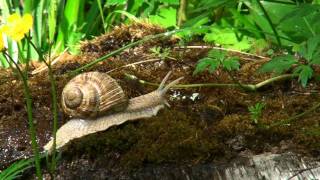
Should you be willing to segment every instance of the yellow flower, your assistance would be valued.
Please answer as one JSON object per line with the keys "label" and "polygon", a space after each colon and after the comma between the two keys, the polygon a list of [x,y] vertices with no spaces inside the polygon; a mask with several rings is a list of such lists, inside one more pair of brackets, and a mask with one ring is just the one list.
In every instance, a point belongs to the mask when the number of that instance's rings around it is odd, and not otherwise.
{"label": "yellow flower", "polygon": [[5,46],[4,45],[3,34],[2,30],[3,32],[3,28],[1,26],[0,31],[0,51],[4,50]]}
{"label": "yellow flower", "polygon": [[17,41],[19,41],[24,38],[24,34],[28,33],[28,32],[31,28],[33,24],[33,19],[31,15],[30,14],[26,14],[22,17],[18,14],[16,13],[11,15],[7,18],[7,22],[3,27],[3,32],[8,36],[14,40]]}

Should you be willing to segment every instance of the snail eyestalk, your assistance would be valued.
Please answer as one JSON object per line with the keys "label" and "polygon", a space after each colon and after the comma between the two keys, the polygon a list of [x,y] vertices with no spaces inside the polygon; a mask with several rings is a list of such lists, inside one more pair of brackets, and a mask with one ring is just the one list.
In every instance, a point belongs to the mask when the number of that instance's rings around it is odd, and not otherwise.
{"label": "snail eyestalk", "polygon": [[183,77],[181,77],[173,81],[166,86],[165,85],[165,84],[172,72],[170,70],[165,77],[164,77],[157,90],[161,91],[161,95],[162,94],[164,95],[170,88],[179,83],[179,81],[183,79]]}
{"label": "snail eyestalk", "polygon": [[164,77],[159,86],[158,89],[159,90],[163,89],[163,88],[165,84],[165,83],[168,79],[171,74],[171,71],[169,71],[165,77]]}
{"label": "snail eyestalk", "polygon": [[171,82],[161,90],[164,95],[170,88],[179,83],[179,81],[183,79],[183,77],[181,77]]}

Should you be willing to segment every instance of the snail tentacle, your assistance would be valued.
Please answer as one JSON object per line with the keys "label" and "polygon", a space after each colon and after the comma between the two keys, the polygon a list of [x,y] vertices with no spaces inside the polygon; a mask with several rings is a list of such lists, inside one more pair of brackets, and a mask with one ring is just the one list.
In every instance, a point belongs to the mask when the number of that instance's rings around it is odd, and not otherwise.
{"label": "snail tentacle", "polygon": [[169,71],[163,79],[160,84],[158,88],[158,90],[164,89],[163,88],[165,84],[172,72],[173,71]]}
{"label": "snail tentacle", "polygon": [[163,94],[167,94],[166,93],[170,88],[179,83],[179,81],[183,79],[185,77],[181,77],[171,82],[161,90],[162,95]]}

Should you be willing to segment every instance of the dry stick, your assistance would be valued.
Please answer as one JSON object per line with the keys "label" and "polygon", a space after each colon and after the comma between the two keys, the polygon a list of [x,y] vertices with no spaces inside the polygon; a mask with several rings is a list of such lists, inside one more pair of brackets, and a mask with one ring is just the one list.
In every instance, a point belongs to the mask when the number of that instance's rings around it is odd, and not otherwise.
{"label": "dry stick", "polygon": [[161,61],[161,59],[150,59],[148,60],[140,61],[133,63],[129,64],[116,68],[115,68],[111,70],[106,72],[107,74],[120,69],[131,66],[139,64],[141,64],[149,62]]}
{"label": "dry stick", "polygon": [[173,48],[177,49],[214,49],[226,51],[231,52],[233,52],[245,55],[250,56],[256,57],[262,59],[271,59],[268,57],[266,57],[258,55],[253,54],[240,51],[232,49],[225,48],[212,46],[180,46],[176,47]]}
{"label": "dry stick", "polygon": [[[233,87],[242,88],[249,91],[255,91],[262,87],[277,81],[280,81],[295,78],[293,77],[297,77],[297,75],[293,74],[286,74],[278,76],[266,80],[256,84],[247,84],[231,83],[227,84],[215,83],[208,83],[188,84],[181,84],[175,85],[171,88],[179,88],[177,89],[184,88],[189,88],[208,87]],[[133,80],[138,80],[139,83],[154,86],[159,86],[159,84],[145,81],[145,80],[138,79],[136,76],[129,74],[125,74],[126,77]]]}

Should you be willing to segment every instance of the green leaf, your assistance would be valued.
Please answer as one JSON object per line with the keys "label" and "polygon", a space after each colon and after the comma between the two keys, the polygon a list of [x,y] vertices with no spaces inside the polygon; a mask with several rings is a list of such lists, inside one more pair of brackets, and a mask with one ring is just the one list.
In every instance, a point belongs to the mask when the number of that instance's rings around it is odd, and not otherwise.
{"label": "green leaf", "polygon": [[139,13],[139,8],[141,8],[143,6],[144,2],[144,0],[128,0],[127,3],[127,7],[125,11],[134,15],[135,16],[137,16]]}
{"label": "green leaf", "polygon": [[307,42],[307,56],[308,58],[306,59],[310,61],[313,57],[313,56],[316,52],[318,49],[320,41],[320,36],[316,36],[316,37],[309,38]]}
{"label": "green leaf", "polygon": [[58,3],[58,1],[56,0],[51,0],[50,2],[49,0],[49,5],[48,9],[49,7],[48,20],[48,28],[49,34],[48,32],[49,40],[51,43],[54,40],[55,34],[57,30],[56,28],[57,22]]}
{"label": "green leaf", "polygon": [[263,65],[259,70],[259,72],[265,73],[266,72],[273,72],[277,75],[281,74],[286,71],[289,70],[292,65],[298,63],[298,61],[293,57],[295,56],[290,55],[287,55],[283,56],[279,56],[274,58],[270,61]]}
{"label": "green leaf", "polygon": [[311,60],[310,64],[320,65],[320,51],[318,51],[318,53],[314,55],[312,61]]}
{"label": "green leaf", "polygon": [[238,57],[231,57],[233,58],[229,58],[223,61],[222,63],[223,67],[229,71],[234,70],[239,70],[240,65]]}
{"label": "green leaf", "polygon": [[295,6],[295,8],[290,12],[285,15],[278,24],[280,24],[276,27],[281,31],[288,35],[291,39],[297,43],[299,43],[310,37],[320,33],[319,19],[320,15],[320,6],[315,4],[307,3],[301,3],[301,5]]}
{"label": "green leaf", "polygon": [[194,70],[193,75],[195,75],[202,72],[208,68],[209,72],[212,73],[215,71],[220,64],[220,60],[219,62],[218,60],[207,57],[204,58],[199,60],[196,67],[195,72]]}
{"label": "green leaf", "polygon": [[235,9],[230,9],[230,13],[231,12],[236,23],[237,27],[243,28],[250,31],[250,34],[251,32],[253,36],[260,39],[261,38],[263,38],[263,34],[261,33],[259,28],[256,25],[252,19],[248,18],[248,17],[243,15],[242,13]]}
{"label": "green leaf", "polygon": [[297,48],[297,50],[302,57],[303,57],[309,62],[313,64],[317,64],[317,60],[313,60],[319,58],[320,51],[319,47],[320,43],[320,36],[316,36],[308,39],[307,42],[301,43]]}
{"label": "green leaf", "polygon": [[150,15],[149,20],[153,23],[163,26],[164,28],[173,27],[171,26],[176,27],[176,9],[175,9],[171,7],[170,8],[160,9],[158,15]]}
{"label": "green leaf", "polygon": [[298,6],[294,6],[294,8],[291,12],[286,14],[280,22],[281,24],[283,21],[290,20],[288,19],[293,20],[291,19],[295,20],[298,17],[306,17],[306,16],[318,13],[319,9],[320,9],[320,5],[314,4],[309,4],[305,3]]}
{"label": "green leaf", "polygon": [[204,36],[204,41],[209,42],[213,42],[222,45],[223,47],[230,48],[238,50],[246,50],[250,49],[251,45],[251,38],[250,38],[247,36],[240,34],[236,34],[235,30],[229,27],[225,28],[215,25],[210,29],[212,31]]}
{"label": "green leaf", "polygon": [[299,74],[299,80],[304,88],[305,87],[306,87],[308,80],[312,77],[313,73],[313,69],[310,66],[306,65],[301,65],[297,67],[296,67],[294,71],[294,74]]}
{"label": "green leaf", "polygon": [[[203,0],[199,1],[194,1],[198,3],[194,3],[195,7],[195,8],[190,9],[190,11],[188,13],[194,14],[199,13],[199,14],[201,13],[215,9],[216,9],[225,5],[231,1],[229,0]],[[237,2],[234,1],[234,2],[230,2],[236,4],[235,3]]]}
{"label": "green leaf", "polygon": [[205,12],[201,14],[201,15],[193,17],[189,19],[188,18],[186,22],[184,22],[183,27],[198,27],[202,25],[204,25],[210,21],[211,20],[207,17],[210,13],[209,12]]}
{"label": "green leaf", "polygon": [[222,62],[225,58],[226,52],[224,51],[213,49],[208,52],[208,57],[214,59],[215,59]]}
{"label": "green leaf", "polygon": [[79,51],[79,45],[78,47],[77,42],[79,42],[84,36],[84,34],[79,31],[75,25],[73,26],[71,26],[69,30],[70,32],[74,32],[70,34],[67,40],[66,44],[69,49],[69,50],[71,53],[72,54],[77,54]]}
{"label": "green leaf", "polygon": [[0,179],[3,180],[8,179],[6,180],[12,179],[16,179],[20,177],[23,172],[32,167],[34,162],[34,158],[30,158],[32,159],[23,159],[15,162],[5,169],[0,173]]}
{"label": "green leaf", "polygon": [[165,3],[167,3],[171,5],[179,5],[179,0],[160,0],[160,2]]}
{"label": "green leaf", "polygon": [[253,107],[253,105],[248,107],[248,109],[250,113],[250,117],[252,121],[256,124],[258,124],[258,120],[259,120],[262,114],[262,110],[265,108],[266,104],[262,102],[260,102],[256,103]]}
{"label": "green leaf", "polygon": [[106,5],[121,5],[126,3],[126,0],[107,0]]}
{"label": "green leaf", "polygon": [[73,25],[74,26],[78,24],[78,19],[80,16],[79,9],[82,5],[81,4],[85,2],[82,0],[75,0],[71,1],[67,1],[62,15],[61,13],[58,18],[62,18],[58,20],[60,23],[58,29],[59,29],[56,42],[55,43],[55,50],[60,50],[60,51],[64,50],[67,39],[75,32],[69,32],[69,31]]}

